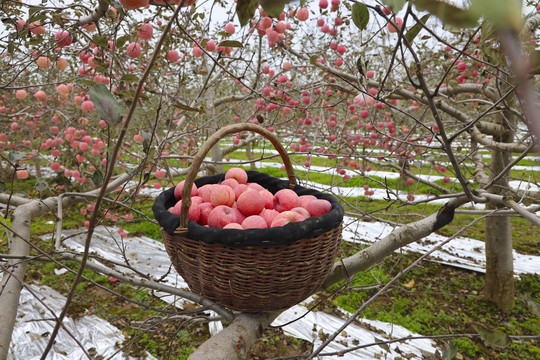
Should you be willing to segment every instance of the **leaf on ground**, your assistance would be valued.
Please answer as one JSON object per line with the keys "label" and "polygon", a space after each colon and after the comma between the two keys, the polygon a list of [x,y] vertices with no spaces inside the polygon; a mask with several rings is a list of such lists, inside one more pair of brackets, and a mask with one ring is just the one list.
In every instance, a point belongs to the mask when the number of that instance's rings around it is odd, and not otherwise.
{"label": "leaf on ground", "polygon": [[403,285],[403,286],[410,289],[411,288],[415,285],[415,281],[416,280],[412,279],[407,283]]}
{"label": "leaf on ground", "polygon": [[512,341],[509,336],[505,333],[501,331],[490,329],[480,324],[473,324],[474,329],[475,329],[483,340],[489,345],[493,347],[500,348],[504,348],[510,345]]}
{"label": "leaf on ground", "polygon": [[454,341],[452,341],[449,345],[448,350],[444,349],[443,348],[442,355],[443,360],[453,360],[456,355],[459,349],[459,348],[456,342]]}
{"label": "leaf on ground", "polygon": [[122,119],[123,115],[122,107],[118,103],[109,90],[104,84],[97,84],[92,86],[89,91],[90,97],[95,106],[98,115],[110,125],[115,125],[119,123]]}

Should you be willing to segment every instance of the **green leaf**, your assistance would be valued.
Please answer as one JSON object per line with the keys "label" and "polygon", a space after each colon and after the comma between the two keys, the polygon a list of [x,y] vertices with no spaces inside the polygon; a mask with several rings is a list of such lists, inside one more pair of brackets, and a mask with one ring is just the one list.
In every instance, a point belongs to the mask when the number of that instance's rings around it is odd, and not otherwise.
{"label": "green leaf", "polygon": [[42,9],[39,7],[31,7],[33,6],[29,7],[28,12],[30,19],[26,22],[31,22],[35,20],[32,20],[32,18],[33,14]]}
{"label": "green leaf", "polygon": [[292,1],[293,0],[261,0],[260,3],[265,12],[267,12],[270,16],[275,17],[279,17],[279,16],[283,11],[285,4],[286,4]]}
{"label": "green leaf", "polygon": [[152,136],[152,133],[148,131],[144,130],[141,130],[140,132],[144,139],[151,140]]}
{"label": "green leaf", "polygon": [[81,85],[85,85],[90,87],[95,85],[95,82],[91,80],[85,79],[78,79],[77,82],[79,86]]}
{"label": "green leaf", "polygon": [[512,342],[509,336],[504,332],[492,329],[489,329],[480,324],[473,324],[474,329],[475,329],[483,340],[489,345],[493,347],[500,348],[505,348],[509,346]]}
{"label": "green leaf", "polygon": [[312,55],[310,58],[310,62],[313,66],[314,65],[317,63],[318,55]]}
{"label": "green leaf", "polygon": [[534,314],[538,317],[540,317],[540,304],[533,300],[527,297],[523,296],[523,298],[526,302],[528,307],[531,311]]}
{"label": "green leaf", "polygon": [[92,178],[92,180],[96,186],[101,186],[103,183],[103,177],[102,173],[98,170],[97,170],[93,173]]}
{"label": "green leaf", "polygon": [[359,56],[356,63],[359,74],[362,74],[360,75],[365,76],[365,73],[363,65],[364,65],[363,61],[361,56]]}
{"label": "green leaf", "polygon": [[90,97],[94,104],[99,116],[104,120],[110,125],[114,125],[119,123],[122,119],[123,112],[122,109],[107,87],[103,84],[97,84],[92,86],[89,91]]}
{"label": "green leaf", "polygon": [[243,48],[243,44],[241,42],[234,40],[225,40],[220,43],[219,42],[219,46],[226,47],[230,47]]}
{"label": "green leaf", "polygon": [[99,67],[95,68],[95,71],[102,74],[106,74],[108,73],[108,69],[107,68],[102,66],[97,66]]}
{"label": "green leaf", "polygon": [[482,17],[488,21],[497,29],[511,29],[519,33],[521,30],[523,25],[522,6],[522,0],[472,0],[470,10],[471,13],[479,17]]}
{"label": "green leaf", "polygon": [[449,349],[447,350],[443,350],[442,355],[443,360],[452,360],[456,356],[457,352],[459,349],[459,347],[455,341],[452,341],[449,346]]}
{"label": "green leaf", "polygon": [[[422,28],[422,26],[420,23],[416,23],[413,27],[411,27],[409,31],[405,34],[405,38],[407,39],[409,43],[412,43],[414,39],[418,34]],[[429,13],[421,18],[421,22],[425,25],[430,16]]]}
{"label": "green leaf", "polygon": [[13,163],[18,161],[25,157],[25,153],[22,152],[12,151],[10,153],[9,151],[8,157],[9,161]]}
{"label": "green leaf", "polygon": [[444,1],[434,0],[412,0],[418,11],[428,11],[436,16],[445,24],[460,27],[471,27],[476,25],[480,15],[475,11],[471,11],[468,9],[464,9],[448,3]]}
{"label": "green leaf", "polygon": [[49,188],[49,187],[48,183],[44,180],[42,179],[38,179],[35,185],[35,189],[40,193],[42,193],[45,189]]}
{"label": "green leaf", "polygon": [[116,41],[116,47],[117,49],[122,48],[125,44],[131,37],[130,35],[126,35],[119,37]]}
{"label": "green leaf", "polygon": [[44,20],[47,19],[47,15],[44,13],[40,13],[39,15],[33,16],[29,19],[26,21],[29,23],[40,20]]}
{"label": "green leaf", "polygon": [[134,83],[139,81],[139,77],[133,74],[125,74],[121,76],[121,81],[127,82]]}
{"label": "green leaf", "polygon": [[259,114],[258,116],[257,114],[257,119],[260,124],[262,124],[264,121],[265,120],[263,116]]}
{"label": "green leaf", "polygon": [[143,151],[146,153],[148,153],[149,147],[149,142],[145,139],[144,139],[142,144],[143,146]]}
{"label": "green leaf", "polygon": [[386,5],[395,13],[399,12],[403,7],[406,1],[407,0],[383,0],[382,2]]}
{"label": "green leaf", "polygon": [[44,39],[41,37],[34,37],[29,41],[28,41],[27,45],[37,45],[43,43]]}
{"label": "green leaf", "polygon": [[180,103],[175,103],[172,105],[176,108],[181,109],[187,111],[195,112],[199,112],[199,109],[193,108],[187,105]]}
{"label": "green leaf", "polygon": [[252,18],[259,4],[258,0],[237,0],[236,13],[239,19],[241,26],[244,26],[248,24],[250,19]]}
{"label": "green leaf", "polygon": [[98,34],[97,34],[92,37],[92,41],[97,45],[101,47],[107,48],[108,46],[108,38],[105,37]]}
{"label": "green leaf", "polygon": [[362,30],[366,29],[370,16],[369,11],[366,5],[365,4],[356,2],[353,6],[352,9],[352,17],[353,21],[357,27],[361,30]]}

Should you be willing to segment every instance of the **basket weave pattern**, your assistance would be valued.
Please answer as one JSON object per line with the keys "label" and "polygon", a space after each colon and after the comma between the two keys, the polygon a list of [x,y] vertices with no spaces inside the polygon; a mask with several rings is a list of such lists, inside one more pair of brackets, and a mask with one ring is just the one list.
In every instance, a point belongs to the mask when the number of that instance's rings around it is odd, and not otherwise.
{"label": "basket weave pattern", "polygon": [[341,229],[341,224],[332,230],[310,238],[299,240],[290,244],[259,246],[233,247],[220,244],[209,244],[178,235],[173,236],[162,230],[165,246],[174,267],[188,284],[191,290],[232,309],[249,312],[272,311],[283,310],[307,298],[321,286],[331,269],[341,241]]}
{"label": "basket weave pattern", "polygon": [[[187,174],[182,193],[182,207],[178,227],[168,232],[162,229],[162,234],[166,250],[176,271],[182,276],[192,291],[234,310],[249,312],[277,311],[286,309],[304,300],[319,289],[331,270],[341,241],[343,210],[340,204],[335,200],[333,212],[340,215],[333,216],[325,215],[330,222],[321,227],[313,222],[310,228],[305,229],[301,226],[291,225],[288,235],[295,234],[290,240],[279,236],[272,236],[261,243],[258,239],[250,244],[245,243],[233,247],[218,231],[216,241],[207,241],[208,234],[202,239],[189,238],[188,209],[191,204],[191,189],[198,171],[207,153],[225,135],[243,131],[253,131],[266,137],[274,146],[282,157],[288,178],[289,189],[298,189],[291,161],[284,148],[273,134],[260,126],[246,123],[227,126],[214,133],[203,145],[193,160]],[[229,232],[240,230],[221,230],[225,238]],[[280,232],[266,232],[266,234],[275,234]],[[261,237],[266,229],[261,229]]]}

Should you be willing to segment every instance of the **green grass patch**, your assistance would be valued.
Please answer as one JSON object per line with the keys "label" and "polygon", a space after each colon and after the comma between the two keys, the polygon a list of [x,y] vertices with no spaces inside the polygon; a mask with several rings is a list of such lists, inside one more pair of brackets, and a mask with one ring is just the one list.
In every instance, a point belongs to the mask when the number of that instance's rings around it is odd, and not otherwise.
{"label": "green grass patch", "polygon": [[[540,333],[540,317],[532,310],[531,300],[538,303],[540,296],[540,275],[526,275],[516,282],[516,306],[508,313],[502,313],[492,304],[483,300],[484,274],[460,270],[431,262],[422,262],[419,266],[406,274],[388,291],[377,298],[362,314],[364,318],[389,322],[405,327],[410,331],[425,335],[463,334],[475,332],[472,324],[478,324],[513,335],[536,335]],[[368,299],[401,270],[417,259],[418,255],[403,255],[395,254],[369,270],[355,276],[353,281],[333,301],[333,305],[328,303],[320,306],[338,306],[350,312],[354,312]],[[440,340],[440,344],[453,342],[458,348],[461,355],[467,359],[487,358],[492,359],[540,359],[537,342],[530,339],[516,341],[509,347],[502,350],[492,348],[478,338],[463,338]],[[354,252],[353,245],[347,244],[345,252]],[[335,285],[328,293],[339,288]]]}

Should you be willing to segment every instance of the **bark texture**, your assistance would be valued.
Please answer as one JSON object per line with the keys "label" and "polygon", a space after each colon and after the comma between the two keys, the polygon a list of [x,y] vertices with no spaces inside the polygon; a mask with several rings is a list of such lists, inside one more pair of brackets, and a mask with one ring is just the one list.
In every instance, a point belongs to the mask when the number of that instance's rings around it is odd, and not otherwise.
{"label": "bark texture", "polygon": [[[485,224],[486,260],[485,295],[486,300],[493,302],[503,311],[509,311],[514,304],[514,284],[511,219],[508,215],[487,217]],[[512,154],[495,148],[491,153],[491,161],[490,165],[492,178],[499,175],[507,165],[511,162]],[[505,195],[505,189],[509,188],[508,180],[510,174],[506,174],[494,183],[494,185],[487,191],[493,194],[501,195]],[[508,130],[493,140],[505,143],[511,143],[513,140],[513,133],[506,125],[505,119],[501,119],[501,124]],[[485,209],[492,209],[503,208],[506,206],[499,204],[487,203]]]}

